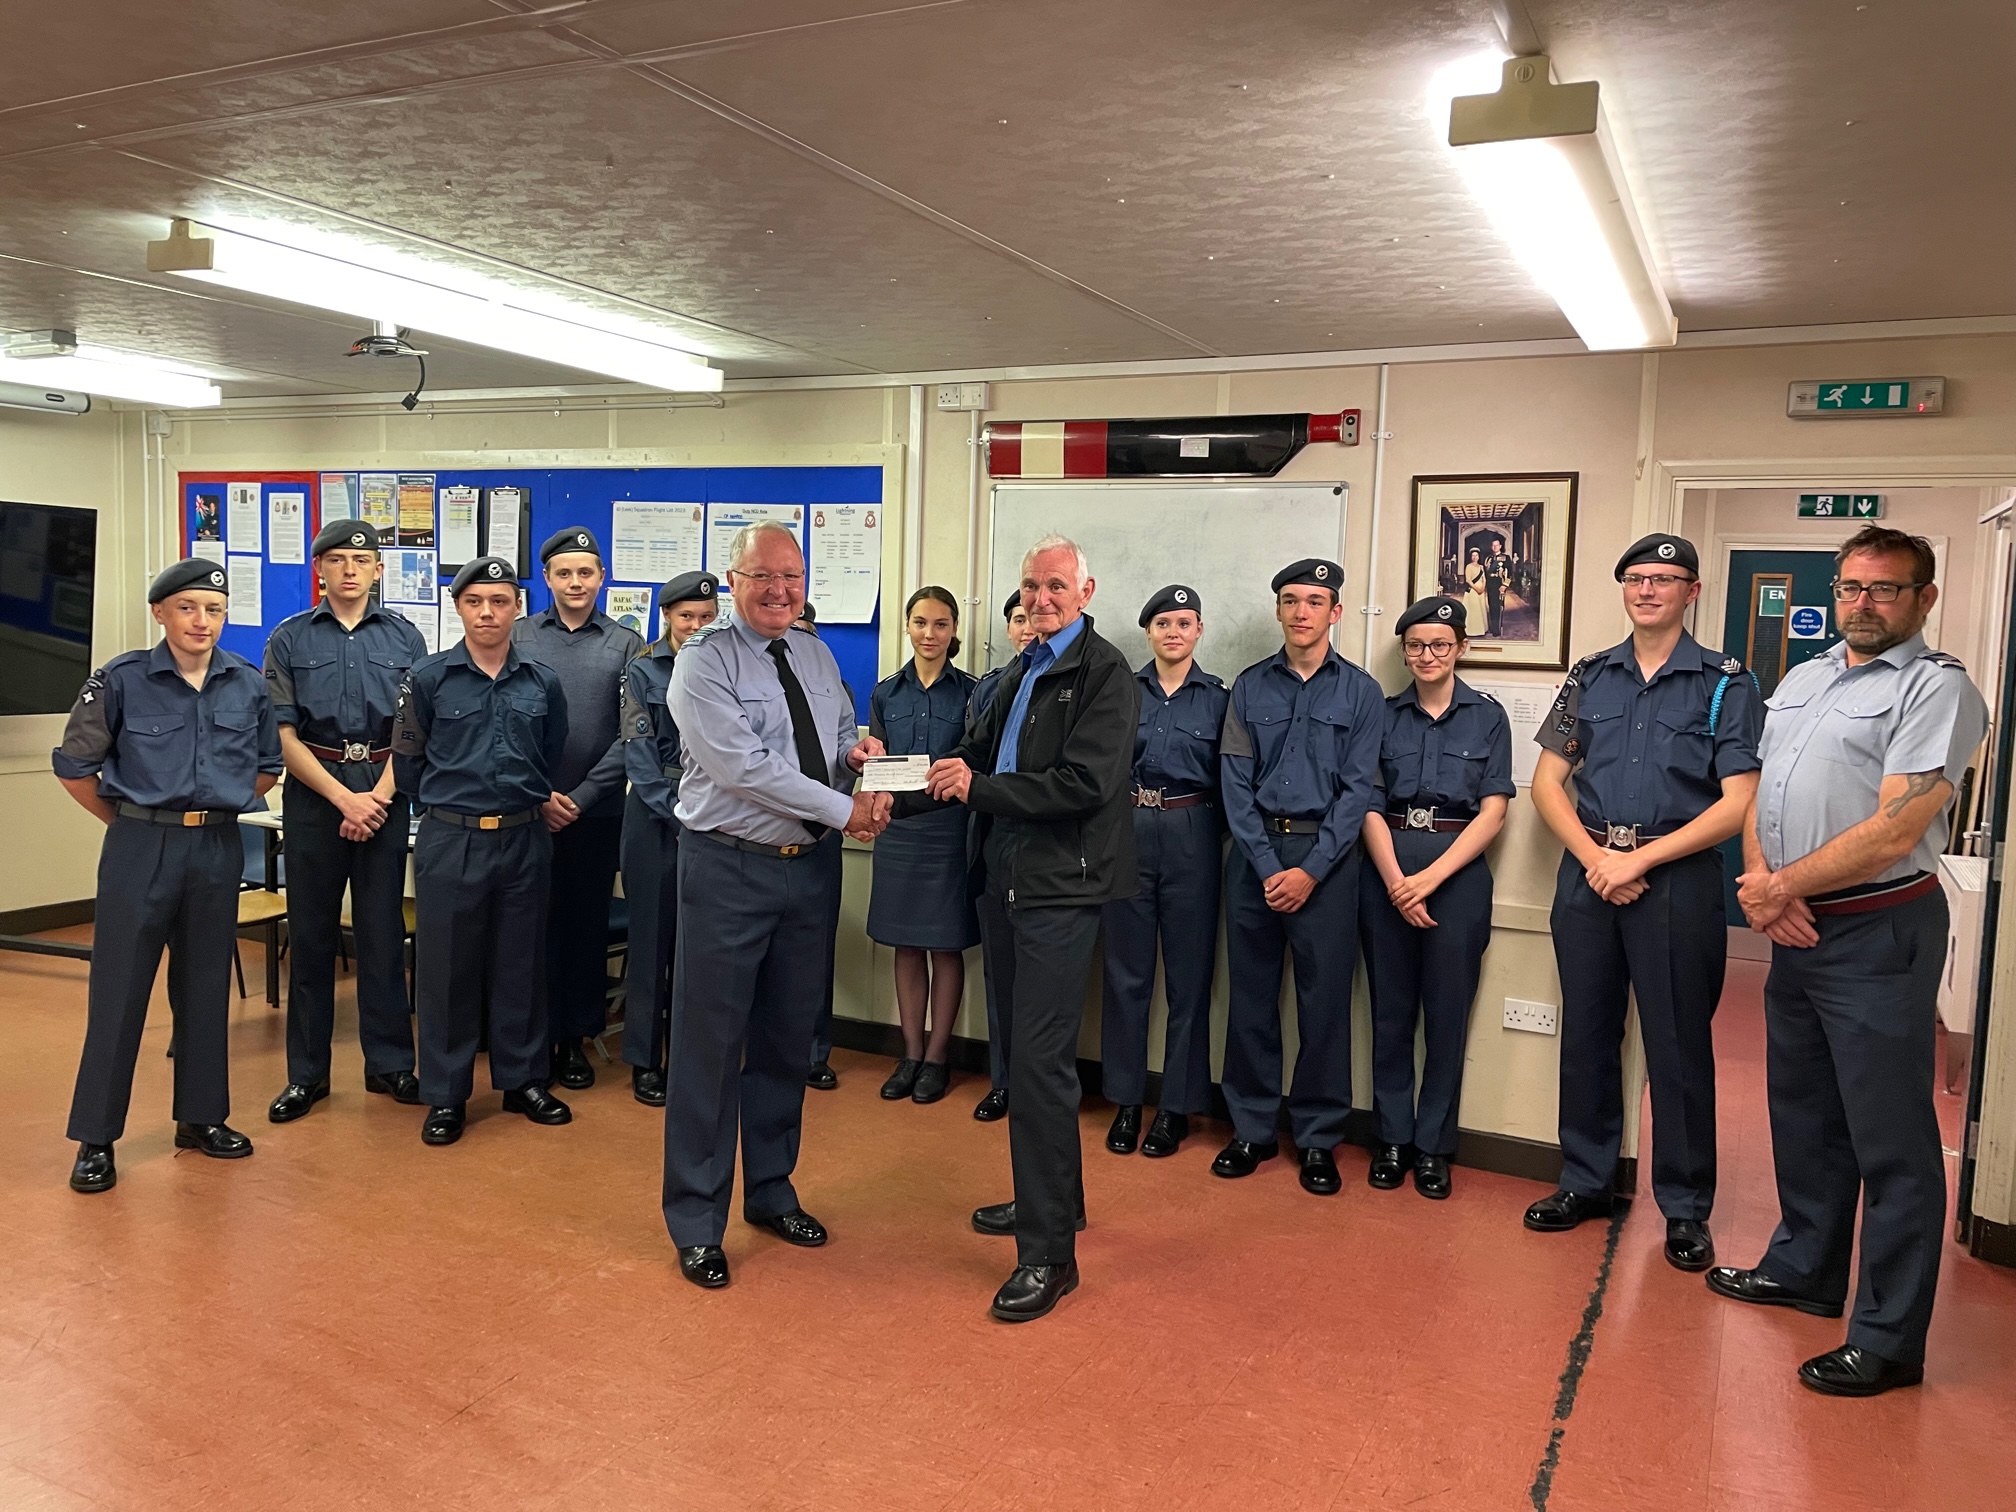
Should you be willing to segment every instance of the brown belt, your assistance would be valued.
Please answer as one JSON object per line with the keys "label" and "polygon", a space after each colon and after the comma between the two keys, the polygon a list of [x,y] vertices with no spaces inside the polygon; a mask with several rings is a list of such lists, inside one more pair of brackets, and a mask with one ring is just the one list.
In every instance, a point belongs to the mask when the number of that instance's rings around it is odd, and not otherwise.
{"label": "brown belt", "polygon": [[373,748],[364,742],[348,742],[342,747],[323,746],[303,741],[308,752],[325,761],[340,764],[381,763],[392,754],[391,747]]}
{"label": "brown belt", "polygon": [[1177,810],[1211,803],[1212,795],[1202,792],[1169,796],[1164,789],[1150,789],[1137,786],[1133,792],[1133,803],[1138,808]]}
{"label": "brown belt", "polygon": [[1831,916],[1870,912],[1916,900],[1936,890],[1940,886],[1936,873],[1924,872],[1911,877],[1871,887],[1813,896],[1805,901],[1815,915]]}
{"label": "brown belt", "polygon": [[538,809],[499,815],[467,815],[439,808],[430,808],[426,816],[454,827],[490,831],[514,828],[529,822],[538,816]]}
{"label": "brown belt", "polygon": [[1443,816],[1437,808],[1410,806],[1399,808],[1388,808],[1384,816],[1404,829],[1421,831],[1460,832],[1467,827],[1476,815]]}

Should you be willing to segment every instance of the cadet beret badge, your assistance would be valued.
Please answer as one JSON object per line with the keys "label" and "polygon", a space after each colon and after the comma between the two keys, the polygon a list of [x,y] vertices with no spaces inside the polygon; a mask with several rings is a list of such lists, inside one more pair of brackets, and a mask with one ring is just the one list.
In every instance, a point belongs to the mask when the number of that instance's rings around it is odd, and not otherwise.
{"label": "cadet beret badge", "polygon": [[1313,576],[1319,581],[1327,580],[1329,570],[1327,564],[1319,564],[1313,570]]}
{"label": "cadet beret badge", "polygon": [[1435,612],[1438,619],[1446,621],[1452,617],[1452,605],[1445,603],[1438,606]]}
{"label": "cadet beret badge", "polygon": [[349,539],[350,544],[354,547],[364,547],[366,544],[366,537],[360,532],[353,532]]}
{"label": "cadet beret badge", "polygon": [[1672,560],[1676,555],[1676,548],[1671,541],[1661,543],[1656,549],[1657,555],[1663,560]]}
{"label": "cadet beret badge", "polygon": [[213,569],[209,574],[209,582],[216,587],[223,587],[226,580],[224,571]]}
{"label": "cadet beret badge", "polygon": [[501,563],[493,561],[487,565],[486,571],[488,576],[493,579],[502,578],[503,571]]}
{"label": "cadet beret badge", "polygon": [[1188,594],[1186,590],[1180,588],[1175,590],[1172,596],[1174,601],[1179,604],[1183,604],[1188,602]]}

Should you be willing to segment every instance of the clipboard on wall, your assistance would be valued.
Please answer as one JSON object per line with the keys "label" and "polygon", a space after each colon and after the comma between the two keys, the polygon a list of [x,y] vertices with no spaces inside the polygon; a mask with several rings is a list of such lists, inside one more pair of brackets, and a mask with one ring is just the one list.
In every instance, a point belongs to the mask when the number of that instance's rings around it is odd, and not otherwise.
{"label": "clipboard on wall", "polygon": [[483,490],[482,513],[482,554],[502,556],[513,562],[516,576],[521,580],[529,576],[530,491],[520,486],[493,486]]}

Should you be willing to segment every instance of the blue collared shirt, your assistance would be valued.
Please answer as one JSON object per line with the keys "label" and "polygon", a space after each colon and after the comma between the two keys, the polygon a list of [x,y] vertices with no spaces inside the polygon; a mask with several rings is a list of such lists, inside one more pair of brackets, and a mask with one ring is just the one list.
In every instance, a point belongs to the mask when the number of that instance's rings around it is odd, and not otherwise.
{"label": "blue collared shirt", "polygon": [[557,790],[553,779],[566,744],[569,717],[566,696],[556,672],[510,648],[495,680],[474,665],[465,642],[418,662],[403,685],[392,739],[396,786],[422,806],[475,816],[518,813],[540,806]]}
{"label": "blue collared shirt", "polygon": [[982,673],[969,692],[966,718],[970,724],[985,713],[1000,682],[1007,669],[1005,665]]}
{"label": "blue collared shirt", "polygon": [[259,774],[278,775],[283,769],[273,705],[258,669],[229,651],[214,647],[201,690],[184,680],[164,639],[150,650],[127,652],[111,660],[86,681],[71,712],[61,746],[52,753],[52,768],[60,779],[98,777],[100,796],[143,806],[175,810],[251,810]]}
{"label": "blue collared shirt", "polygon": [[1136,671],[1142,687],[1133,772],[1137,787],[1162,790],[1171,797],[1200,792],[1215,794],[1219,783],[1219,745],[1229,694],[1221,679],[1192,663],[1183,683],[1171,694],[1164,693],[1153,658]]}
{"label": "blue collared shirt", "polygon": [[388,746],[397,709],[398,691],[408,671],[427,654],[423,637],[413,623],[373,602],[353,629],[346,629],[326,602],[282,621],[269,636],[265,658],[265,674],[279,725],[295,727],[302,741],[331,748],[358,741],[378,750]]}
{"label": "blue collared shirt", "polygon": [[1460,677],[1454,678],[1450,704],[1439,718],[1431,718],[1420,704],[1417,689],[1411,681],[1403,691],[1387,698],[1384,736],[1380,760],[1380,783],[1387,805],[1447,808],[1453,815],[1476,812],[1483,796],[1513,797],[1517,791],[1511,775],[1510,720],[1497,701],[1467,685]]}
{"label": "blue collared shirt", "polygon": [[624,669],[621,723],[625,769],[631,790],[650,811],[661,818],[677,822],[674,810],[678,786],[680,751],[679,732],[666,701],[676,652],[668,636],[650,644]]}
{"label": "blue collared shirt", "polygon": [[613,817],[621,812],[626,761],[619,722],[624,668],[644,649],[642,637],[599,611],[592,612],[579,630],[569,630],[555,605],[513,623],[512,643],[520,655],[543,663],[557,674],[568,698],[569,724],[567,745],[554,772],[554,789],[570,796],[586,816]]}
{"label": "blue collared shirt", "polygon": [[871,695],[869,731],[882,740],[889,755],[925,754],[935,760],[957,748],[964,730],[969,699],[978,682],[960,668],[947,665],[928,688],[917,678],[914,659],[877,685]]}
{"label": "blue collared shirt", "polygon": [[1037,680],[1046,669],[1065,652],[1082,631],[1085,621],[1082,614],[1047,640],[1032,639],[1022,652],[1025,670],[1003,725],[994,776],[1014,772],[1019,748],[1019,736],[1028,719],[1028,710]]}

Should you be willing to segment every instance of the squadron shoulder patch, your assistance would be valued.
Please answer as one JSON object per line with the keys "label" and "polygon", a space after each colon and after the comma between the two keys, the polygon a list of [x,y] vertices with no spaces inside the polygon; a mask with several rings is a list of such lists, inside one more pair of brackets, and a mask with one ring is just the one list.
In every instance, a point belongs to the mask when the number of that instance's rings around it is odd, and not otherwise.
{"label": "squadron shoulder patch", "polygon": [[1572,761],[1578,758],[1582,753],[1582,743],[1577,739],[1571,738],[1564,743],[1560,754],[1565,758]]}

